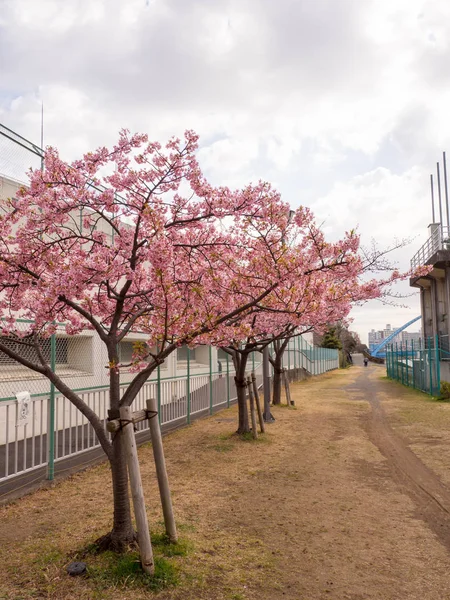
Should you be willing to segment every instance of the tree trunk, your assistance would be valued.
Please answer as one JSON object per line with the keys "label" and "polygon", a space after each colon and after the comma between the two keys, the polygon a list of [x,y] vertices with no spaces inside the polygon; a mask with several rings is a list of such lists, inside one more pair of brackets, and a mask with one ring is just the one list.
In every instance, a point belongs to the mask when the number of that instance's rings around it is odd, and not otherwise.
{"label": "tree trunk", "polygon": [[236,388],[237,392],[238,410],[238,428],[237,433],[241,434],[250,432],[247,401],[246,396],[246,383],[239,380],[235,377]]}
{"label": "tree trunk", "polygon": [[[113,527],[110,533],[97,540],[97,544],[100,550],[111,550],[117,552],[124,552],[128,547],[136,542],[136,533],[132,523],[128,479],[127,463],[124,448],[122,433],[120,429],[114,436],[112,442],[112,451],[108,457],[111,469],[114,507]],[[114,367],[118,360],[116,343],[109,346],[110,374],[110,417],[119,418],[120,394],[120,376]]]}
{"label": "tree trunk", "polygon": [[101,538],[96,542],[100,550],[111,550],[117,552],[124,552],[128,547],[136,542],[136,533],[132,525],[130,502],[128,486],[128,474],[126,460],[123,447],[122,434],[120,430],[114,437],[112,458],[110,458],[110,463],[112,478],[114,509],[113,526],[112,531]]}
{"label": "tree trunk", "polygon": [[283,371],[281,357],[276,356],[273,367],[273,395],[272,402],[275,406],[281,404],[282,375]]}
{"label": "tree trunk", "polygon": [[238,428],[237,433],[241,434],[250,432],[248,409],[246,395],[246,380],[245,373],[248,356],[246,353],[235,353],[238,355],[233,358],[236,370],[235,381],[237,393],[238,409],[238,413],[239,417],[238,422]]}

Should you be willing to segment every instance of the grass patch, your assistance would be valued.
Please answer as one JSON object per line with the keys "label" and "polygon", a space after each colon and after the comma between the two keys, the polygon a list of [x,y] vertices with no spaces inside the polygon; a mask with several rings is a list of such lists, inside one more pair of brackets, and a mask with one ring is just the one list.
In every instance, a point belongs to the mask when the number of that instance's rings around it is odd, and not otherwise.
{"label": "grass patch", "polygon": [[238,438],[239,439],[244,442],[249,443],[247,442],[258,443],[270,443],[269,438],[263,434],[259,433],[258,432],[258,437],[254,440],[252,432],[248,432],[241,434],[237,434]]}
{"label": "grass patch", "polygon": [[[87,572],[85,579],[91,582],[98,589],[112,589],[139,588],[155,592],[178,585],[180,581],[178,566],[168,559],[174,559],[186,556],[192,548],[192,544],[187,540],[181,539],[176,543],[171,543],[165,532],[159,531],[151,534],[151,540],[155,565],[155,572],[153,576],[148,575],[142,569],[138,550],[120,554],[115,553],[111,551],[99,552],[96,544],[90,544],[75,555],[73,560],[83,560],[87,565]],[[179,525],[178,528],[187,531],[195,531],[192,525]],[[53,553],[56,562],[59,562],[60,555]],[[50,552],[44,558],[50,558],[53,552]]]}
{"label": "grass patch", "polygon": [[88,572],[87,576],[91,581],[104,588],[115,587],[125,588],[136,587],[144,588],[155,592],[170,587],[176,586],[179,581],[177,570],[175,566],[165,558],[161,557],[155,556],[155,574],[151,576],[143,572],[141,567],[139,553],[135,552],[120,555],[108,551],[96,556],[95,564],[88,565]]}
{"label": "grass patch", "polygon": [[50,550],[39,555],[33,562],[35,564],[41,567],[45,567],[54,563],[58,562],[65,557],[60,550],[55,548],[55,549]]}
{"label": "grass patch", "polygon": [[235,434],[234,432],[226,432],[228,433],[220,434],[218,437],[219,440],[224,441],[228,441],[232,439]]}
{"label": "grass patch", "polygon": [[430,402],[444,403],[448,403],[450,402],[450,398],[441,396],[436,397],[434,396],[430,396],[427,394],[425,395],[427,396],[426,400]]}
{"label": "grass patch", "polygon": [[228,452],[233,450],[233,445],[231,444],[225,444],[221,443],[223,444],[217,444],[212,446],[212,450],[213,449],[218,452]]}
{"label": "grass patch", "polygon": [[185,523],[179,523],[181,524],[177,524],[177,527],[178,531],[183,531],[188,533],[188,532],[192,533],[196,532],[196,528],[194,525]]}
{"label": "grass patch", "polygon": [[168,536],[164,533],[157,533],[151,535],[151,539],[152,545],[154,549],[158,549],[165,557],[182,556],[186,556],[191,549],[191,545],[188,541],[183,539],[179,539],[177,543],[170,543]]}

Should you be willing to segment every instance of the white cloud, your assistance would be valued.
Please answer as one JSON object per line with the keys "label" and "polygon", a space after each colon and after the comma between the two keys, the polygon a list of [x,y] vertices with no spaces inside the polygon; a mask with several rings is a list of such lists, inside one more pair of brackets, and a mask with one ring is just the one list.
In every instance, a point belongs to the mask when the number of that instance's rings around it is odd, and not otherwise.
{"label": "white cloud", "polygon": [[[428,186],[429,174],[450,140],[448,109],[450,102],[450,4],[442,0],[398,0],[394,2],[334,0],[191,0],[64,0],[3,0],[0,16],[0,120],[26,137],[39,142],[41,99],[45,110],[45,142],[57,145],[69,160],[94,146],[112,143],[121,127],[148,132],[152,138],[162,139],[192,127],[201,134],[200,162],[213,182],[239,186],[251,180],[268,179],[277,185],[291,205],[309,204],[324,223],[329,235],[336,236],[357,224],[366,245],[372,236],[382,245],[388,245],[394,237],[417,237],[412,245],[395,256],[403,269],[425,238],[431,215]],[[384,323],[387,309],[366,306],[354,314],[366,315],[365,330],[370,321]],[[404,316],[400,311],[385,321],[399,324]]]}

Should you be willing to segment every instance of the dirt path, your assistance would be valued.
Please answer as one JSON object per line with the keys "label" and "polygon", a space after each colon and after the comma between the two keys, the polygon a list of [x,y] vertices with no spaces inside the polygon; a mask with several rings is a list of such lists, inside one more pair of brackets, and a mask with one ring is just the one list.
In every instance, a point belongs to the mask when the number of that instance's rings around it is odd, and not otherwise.
{"label": "dirt path", "polygon": [[412,499],[416,506],[416,516],[422,519],[434,532],[450,553],[450,491],[441,481],[438,475],[425,465],[422,461],[408,446],[408,442],[396,433],[392,428],[383,407],[382,397],[389,397],[390,384],[383,384],[375,376],[378,370],[374,372],[364,368],[353,385],[348,388],[350,395],[354,389],[358,398],[363,395],[370,405],[371,411],[364,417],[363,422],[370,440],[386,459],[386,466],[393,480],[399,484],[400,488]]}
{"label": "dirt path", "polygon": [[[166,455],[177,519],[192,550],[177,561],[181,572],[181,586],[159,593],[158,600],[282,600],[450,600],[450,471],[450,404],[432,402],[425,396],[384,379],[385,369],[371,364],[367,369],[356,364],[353,368],[310,379],[291,387],[297,410],[274,407],[276,422],[269,427],[265,438],[257,443],[239,441],[230,435],[236,426],[236,408],[230,409],[165,438]],[[0,598],[29,598],[134,600],[153,597],[147,590],[100,585],[93,579],[69,580],[63,568],[75,551],[110,527],[109,473],[105,465],[78,475],[48,491],[43,490],[0,510],[0,572]],[[150,448],[142,448],[140,454],[150,522],[154,524],[161,520]]]}

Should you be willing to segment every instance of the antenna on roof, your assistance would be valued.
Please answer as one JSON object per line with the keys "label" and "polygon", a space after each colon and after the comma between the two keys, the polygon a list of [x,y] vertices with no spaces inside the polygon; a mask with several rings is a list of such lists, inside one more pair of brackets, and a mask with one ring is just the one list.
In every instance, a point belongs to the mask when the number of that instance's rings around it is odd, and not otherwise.
{"label": "antenna on roof", "polygon": [[439,208],[440,222],[441,228],[443,224],[442,211],[442,206],[441,191],[440,176],[440,172],[439,161],[437,164],[437,178],[438,190]]}
{"label": "antenna on roof", "polygon": [[448,192],[447,177],[446,158],[446,154],[447,153],[443,152],[443,156],[444,178],[444,182],[445,198],[446,202],[447,220],[447,226],[449,230],[450,228],[450,224],[449,205]]}
{"label": "antenna on roof", "polygon": [[434,189],[433,178],[433,174],[430,174],[431,195],[432,203],[432,222],[434,225],[435,221],[435,213],[434,194]]}

